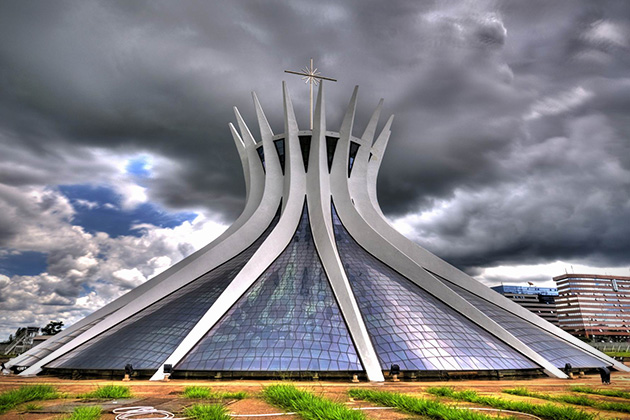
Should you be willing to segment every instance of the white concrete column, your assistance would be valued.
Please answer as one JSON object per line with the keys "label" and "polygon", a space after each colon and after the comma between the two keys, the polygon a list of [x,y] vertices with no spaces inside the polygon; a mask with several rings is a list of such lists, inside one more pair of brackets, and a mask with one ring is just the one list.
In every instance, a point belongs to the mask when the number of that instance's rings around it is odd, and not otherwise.
{"label": "white concrete column", "polygon": [[[307,193],[309,216],[314,242],[342,314],[354,343],[358,355],[366,371],[369,381],[384,381],[382,370],[353,293],[337,251],[332,224],[330,194],[330,177],[328,171],[326,137],[325,105],[322,81],[319,88],[315,114],[315,123],[312,135],[307,178]],[[353,96],[351,107],[355,105],[357,96]]]}

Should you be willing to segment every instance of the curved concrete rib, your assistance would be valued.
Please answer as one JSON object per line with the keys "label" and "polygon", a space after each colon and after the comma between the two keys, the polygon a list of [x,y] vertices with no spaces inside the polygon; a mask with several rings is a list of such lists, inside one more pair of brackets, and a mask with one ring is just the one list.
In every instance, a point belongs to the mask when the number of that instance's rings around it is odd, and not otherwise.
{"label": "curved concrete rib", "polygon": [[[383,374],[376,354],[344,270],[336,248],[332,226],[330,192],[330,177],[328,171],[326,137],[325,106],[323,87],[321,82],[319,90],[314,118],[315,122],[311,142],[306,188],[309,216],[314,242],[321,261],[345,321],[369,380],[374,381],[384,381]],[[356,103],[356,94],[351,101],[352,108]]]}
{"label": "curved concrete rib", "polygon": [[[368,153],[368,161],[367,162],[363,159],[357,163],[361,165],[367,165],[366,172],[360,172],[366,174],[366,180],[367,184],[359,187],[362,190],[367,187],[368,197],[373,209],[379,214],[381,219],[387,223],[387,219],[383,213],[378,203],[377,192],[377,178],[381,165],[383,155],[391,133],[390,129],[395,115],[391,115],[380,134],[379,135],[370,150],[365,150],[364,153]],[[369,154],[373,155],[370,160]]]}
{"label": "curved concrete rib", "polygon": [[[241,161],[243,172],[245,176],[246,192],[246,206],[250,196],[250,178],[248,158],[245,145],[241,137],[236,129],[232,123],[229,123],[228,125],[236,146]],[[240,116],[236,107],[234,107],[234,113]]]}
{"label": "curved concrete rib", "polygon": [[[150,380],[160,380],[164,378],[164,364],[177,365],[182,359],[204,336],[239,299],[280,255],[289,244],[298,226],[302,213],[305,198],[304,194],[306,187],[304,171],[297,169],[302,163],[297,124],[292,104],[286,85],[283,82],[285,131],[285,174],[290,172],[291,176],[283,176],[281,172],[274,171],[273,175],[267,170],[268,181],[265,190],[273,189],[275,194],[283,193],[283,210],[276,226],[256,252],[239,273],[174,351],[154,374]],[[265,161],[270,157],[265,153]]]}
{"label": "curved concrete rib", "polygon": [[380,115],[384,101],[385,100],[381,98],[367,125],[361,138],[365,142],[371,146],[376,132],[377,125]]}
{"label": "curved concrete rib", "polygon": [[264,113],[263,109],[255,92],[252,92],[252,97],[254,102],[256,114],[258,122],[260,134],[262,139],[268,139],[270,142],[274,135],[274,134]]}
{"label": "curved concrete rib", "polygon": [[257,161],[257,153],[253,144],[244,142],[232,124],[230,122],[230,129],[236,143],[240,141],[243,145],[242,153],[244,157],[243,166],[247,169],[245,173],[246,175],[247,199],[245,207],[242,212],[240,217],[224,232],[224,237],[228,237],[240,229],[243,225],[253,214],[261,203],[264,186],[264,179],[262,167]]}

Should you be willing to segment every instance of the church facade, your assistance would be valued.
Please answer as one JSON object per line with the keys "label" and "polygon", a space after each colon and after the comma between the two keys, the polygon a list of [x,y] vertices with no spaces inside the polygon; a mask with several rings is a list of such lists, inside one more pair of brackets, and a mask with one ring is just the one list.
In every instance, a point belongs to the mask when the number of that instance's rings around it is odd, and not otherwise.
{"label": "church facade", "polygon": [[241,216],[219,238],[187,258],[39,346],[9,362],[23,369],[22,375],[73,372],[119,372],[129,363],[136,370],[158,381],[172,370],[175,376],[267,377],[311,375],[343,377],[356,374],[372,381],[383,381],[393,364],[412,377],[471,372],[490,375],[504,373],[566,377],[561,369],[568,362],[575,368],[613,367],[628,371],[626,367],[495,292],[401,235],[386,220],[377,202],[376,180],[390,133],[393,116],[377,131],[382,100],[360,137],[353,135],[357,93],[356,87],[338,132],[327,130],[323,84],[319,88],[312,130],[299,130],[288,91],[283,84],[284,133],[273,133],[255,93],[254,101],[261,138],[256,140],[236,109],[237,128],[229,124],[245,174],[247,201]]}

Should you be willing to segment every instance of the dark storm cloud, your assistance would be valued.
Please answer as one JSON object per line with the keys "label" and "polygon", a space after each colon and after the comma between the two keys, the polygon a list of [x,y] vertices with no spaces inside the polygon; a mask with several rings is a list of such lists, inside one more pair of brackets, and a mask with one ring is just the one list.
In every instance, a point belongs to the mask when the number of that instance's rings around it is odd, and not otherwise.
{"label": "dark storm cloud", "polygon": [[[410,222],[415,240],[465,268],[505,262],[533,262],[561,258],[627,266],[630,170],[629,5],[625,2],[493,2],[358,1],[354,2],[166,2],[22,1],[3,4],[0,20],[0,183],[14,187],[100,182],[112,172],[106,161],[89,150],[103,149],[118,153],[147,152],[170,159],[173,164],[156,168],[146,184],[149,199],[171,208],[204,208],[226,221],[235,219],[244,202],[244,182],[227,123],[234,120],[230,106],[237,105],[257,134],[249,91],[256,89],[275,131],[282,132],[280,79],[288,79],[301,125],[307,126],[306,89],[299,79],[281,73],[285,68],[300,69],[311,55],[322,72],[340,80],[327,86],[328,125],[337,130],[354,83],[361,85],[357,127],[359,133],[380,97],[385,97],[385,111],[397,115],[378,185],[383,211],[395,218],[423,212],[438,212],[430,221]],[[14,216],[0,215],[0,239],[19,234]]]}

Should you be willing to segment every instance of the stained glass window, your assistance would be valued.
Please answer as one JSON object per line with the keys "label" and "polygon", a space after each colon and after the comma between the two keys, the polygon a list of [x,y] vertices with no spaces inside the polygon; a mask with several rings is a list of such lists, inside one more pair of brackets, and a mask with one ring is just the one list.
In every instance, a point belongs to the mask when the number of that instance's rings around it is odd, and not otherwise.
{"label": "stained glass window", "polygon": [[340,256],[382,368],[388,370],[391,364],[398,364],[402,370],[489,370],[538,368],[538,366],[487,332],[380,261],[359,246],[345,229],[333,208],[334,231]]}
{"label": "stained glass window", "polygon": [[315,248],[305,206],[300,224],[290,244],[255,283],[177,366],[176,370],[238,371],[363,371],[356,352]]}

